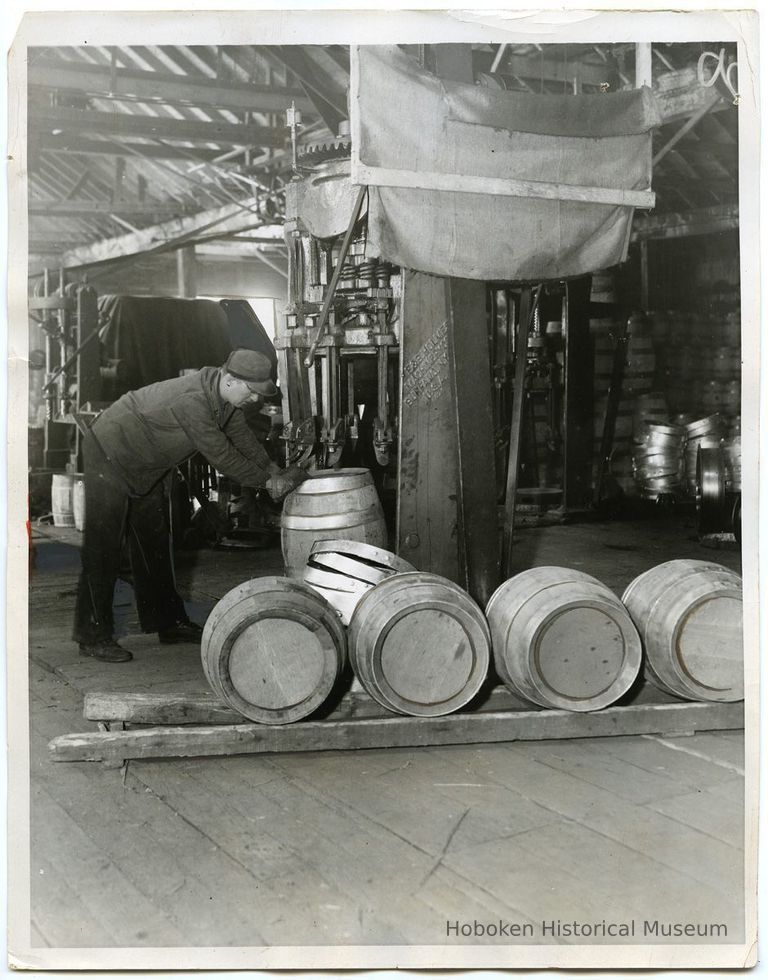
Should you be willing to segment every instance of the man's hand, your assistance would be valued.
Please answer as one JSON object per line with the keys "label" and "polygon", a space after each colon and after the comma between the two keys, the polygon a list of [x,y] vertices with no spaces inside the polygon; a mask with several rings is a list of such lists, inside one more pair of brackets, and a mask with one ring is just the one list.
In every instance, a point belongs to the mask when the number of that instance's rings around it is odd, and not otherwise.
{"label": "man's hand", "polygon": [[272,499],[276,501],[280,500],[297,487],[306,478],[307,474],[298,467],[292,467],[286,470],[282,470],[273,464],[270,467],[270,475],[266,483],[266,488]]}

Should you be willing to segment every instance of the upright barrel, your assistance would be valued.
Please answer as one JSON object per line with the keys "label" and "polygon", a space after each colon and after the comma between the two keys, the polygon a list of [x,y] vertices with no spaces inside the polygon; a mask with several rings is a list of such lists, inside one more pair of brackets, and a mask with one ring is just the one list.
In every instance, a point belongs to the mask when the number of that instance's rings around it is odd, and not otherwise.
{"label": "upright barrel", "polygon": [[666,562],[644,572],[629,584],[622,599],[640,632],[645,650],[647,675],[659,687],[682,698],[709,701],[737,701],[743,698],[742,591],[740,575],[714,562],[684,559]]}
{"label": "upright barrel", "polygon": [[58,527],[75,527],[75,522],[73,501],[74,487],[74,475],[67,473],[62,474],[53,474],[52,478],[51,495],[53,519],[54,525]]}
{"label": "upright barrel", "polygon": [[392,712],[416,716],[439,716],[458,710],[473,698],[486,678],[490,660],[490,634],[481,609],[459,586],[438,575],[422,572],[409,572],[391,576],[363,595],[354,612],[349,627],[350,659],[360,683],[370,696]]}
{"label": "upright barrel", "polygon": [[387,543],[387,533],[382,507],[370,471],[362,467],[317,472],[285,498],[281,522],[281,540],[286,576],[301,579],[314,541],[343,538],[359,541],[384,549]]}
{"label": "upright barrel", "polygon": [[506,581],[491,596],[486,611],[491,631],[495,668],[504,683],[513,693],[544,707],[578,711],[594,711],[612,704],[627,692],[639,673],[642,655],[640,637],[627,612],[613,592],[595,578],[577,570],[553,566],[528,569]]}
{"label": "upright barrel", "polygon": [[327,699],[346,661],[346,634],[337,616],[325,600],[304,584],[283,577],[266,577],[245,582],[228,592],[215,606],[205,625],[201,645],[201,654],[204,673],[213,691],[232,708],[253,721],[269,724],[285,724],[307,716]]}

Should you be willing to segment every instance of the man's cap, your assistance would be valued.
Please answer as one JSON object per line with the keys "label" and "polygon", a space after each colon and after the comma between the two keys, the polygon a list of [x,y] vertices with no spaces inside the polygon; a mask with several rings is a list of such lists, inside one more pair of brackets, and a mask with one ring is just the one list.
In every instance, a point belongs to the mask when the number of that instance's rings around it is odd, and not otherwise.
{"label": "man's cap", "polygon": [[226,372],[239,380],[246,382],[253,391],[264,396],[272,396],[278,391],[272,379],[272,364],[268,357],[257,351],[246,349],[237,349],[231,352],[224,366]]}

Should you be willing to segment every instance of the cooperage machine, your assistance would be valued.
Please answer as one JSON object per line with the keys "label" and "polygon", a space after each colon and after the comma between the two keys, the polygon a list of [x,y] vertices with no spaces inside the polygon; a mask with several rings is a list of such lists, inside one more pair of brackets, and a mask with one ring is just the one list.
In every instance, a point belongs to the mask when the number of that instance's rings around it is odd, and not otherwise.
{"label": "cooperage machine", "polygon": [[[399,269],[366,253],[365,220],[362,216],[364,192],[359,192],[344,235],[321,238],[312,234],[302,218],[300,189],[294,184],[288,194],[285,231],[289,260],[289,298],[284,327],[276,342],[281,378],[286,379],[288,398],[284,406],[286,462],[302,463],[315,451],[317,466],[328,467],[356,459],[374,469],[381,490],[385,475],[393,476],[397,434],[401,277]],[[343,132],[337,140],[305,146],[299,158],[299,171],[316,182],[337,182],[348,165],[349,139]]]}

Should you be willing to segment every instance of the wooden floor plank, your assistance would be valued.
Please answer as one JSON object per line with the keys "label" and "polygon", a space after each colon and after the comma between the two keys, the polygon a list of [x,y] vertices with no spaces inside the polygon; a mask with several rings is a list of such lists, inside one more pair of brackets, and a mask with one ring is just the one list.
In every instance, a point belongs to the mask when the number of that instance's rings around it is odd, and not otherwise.
{"label": "wooden floor plank", "polygon": [[[253,793],[243,810],[236,809],[231,798],[233,793],[222,794],[218,787],[205,791],[205,779],[193,780],[188,773],[176,770],[173,763],[136,766],[135,774],[145,785],[158,792],[209,838],[213,844],[241,862],[258,882],[258,894],[254,897],[252,911],[268,944],[294,944],[309,945],[348,941],[345,932],[351,935],[357,920],[357,912],[346,895],[337,891],[330,882],[299,854],[282,844],[270,834],[267,820],[261,820],[261,793]],[[290,917],[285,916],[286,905],[291,909]]]}
{"label": "wooden floor plank", "polygon": [[743,745],[735,744],[719,737],[719,733],[713,733],[703,732],[691,737],[668,739],[651,736],[654,740],[674,750],[690,753],[696,757],[740,775],[744,775],[744,752]]}
{"label": "wooden floor plank", "polygon": [[650,772],[645,769],[611,755],[601,741],[596,740],[545,741],[530,744],[528,757],[610,792],[627,801],[642,804],[655,799],[679,795],[681,789],[678,781],[663,773]]}
{"label": "wooden floor plank", "polygon": [[611,909],[611,915],[623,919],[657,918],[674,922],[681,912],[681,899],[684,895],[685,916],[693,920],[709,921],[714,916],[716,922],[725,917],[730,921],[729,934],[742,927],[743,910],[741,901],[734,903],[715,888],[692,882],[689,875],[671,868],[667,862],[663,841],[658,844],[658,855],[649,855],[641,852],[633,846],[620,844],[613,838],[577,822],[565,821],[558,824],[526,831],[514,839],[513,845],[551,864],[553,873],[564,864],[583,882],[588,883],[593,896],[604,909]]}
{"label": "wooden floor plank", "polygon": [[[129,773],[124,787],[119,773],[88,765],[68,766],[66,772],[49,765],[36,777],[80,826],[86,828],[89,834],[133,883],[147,895],[146,901],[166,910],[178,929],[184,931],[187,944],[217,944],[226,941],[236,945],[253,944],[262,940],[251,910],[258,895],[258,884],[249,873],[240,867],[155,794],[150,793]],[[38,689],[49,700],[56,696],[56,689],[70,690],[52,675],[46,675]],[[40,715],[38,698],[33,709],[33,725],[44,723],[48,731],[57,719],[49,713]],[[44,755],[45,735],[37,735],[32,741],[33,757]],[[222,893],[211,894],[211,881],[227,881],[226,898],[222,907]],[[104,811],[110,814],[108,822],[103,819]],[[71,715],[74,705],[70,704],[67,711]],[[70,701],[78,700],[70,691]]]}
{"label": "wooden floor plank", "polygon": [[647,804],[650,808],[695,829],[740,851],[744,849],[744,803],[743,792],[735,792],[718,796],[710,790],[703,791],[660,800]]}
{"label": "wooden floor plank", "polygon": [[[668,747],[655,740],[620,737],[609,740],[606,744],[606,752],[615,757],[650,772],[660,774],[679,781],[684,786],[695,788],[705,788],[717,783],[732,780],[734,772],[713,764],[709,761]],[[684,747],[695,748],[698,736],[694,735],[674,740]]]}
{"label": "wooden floor plank", "polygon": [[95,920],[87,903],[81,896],[81,890],[73,879],[68,879],[39,848],[33,856],[31,867],[31,905],[33,912],[32,944],[56,947],[72,947],[83,946],[108,947],[118,945],[118,941],[106,922]]}
{"label": "wooden floor plank", "polygon": [[[270,834],[277,835],[288,846],[299,848],[302,864],[309,867],[321,867],[333,886],[342,894],[343,905],[363,911],[361,942],[373,942],[371,928],[382,927],[392,941],[403,941],[402,922],[407,921],[411,930],[417,928],[423,916],[423,907],[409,899],[410,891],[428,872],[432,864],[431,858],[420,851],[414,843],[340,804],[327,791],[319,795],[313,792],[294,775],[290,778],[276,778],[269,782],[259,784],[259,814]],[[247,808],[250,804],[247,783],[244,779],[234,803]],[[425,937],[434,934],[434,923],[430,922]],[[393,908],[391,898],[395,892],[399,895],[397,906]],[[361,786],[360,795],[365,795],[365,788]],[[332,777],[333,786],[339,779]]]}
{"label": "wooden floor plank", "polygon": [[[184,938],[161,908],[152,906],[115,865],[38,782],[33,788],[32,796],[35,814],[32,833],[38,849],[62,878],[77,883],[77,891],[87,911],[87,919],[69,923],[74,935],[80,930],[81,942],[74,945],[98,946],[97,937],[106,930],[118,946],[184,945]],[[60,916],[69,916],[69,909],[59,909]],[[62,841],[68,842],[66,847],[61,846]]]}
{"label": "wooden floor plank", "polygon": [[[660,814],[628,804],[617,796],[536,761],[531,756],[531,745],[491,746],[482,755],[470,747],[456,747],[450,754],[461,765],[474,758],[479,776],[496,780],[567,819],[575,820],[617,842],[653,857],[664,865],[687,875],[693,880],[729,894],[741,891],[741,870],[737,851],[690,828],[684,828]],[[656,841],[664,841],[662,862]]]}

